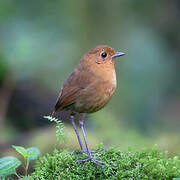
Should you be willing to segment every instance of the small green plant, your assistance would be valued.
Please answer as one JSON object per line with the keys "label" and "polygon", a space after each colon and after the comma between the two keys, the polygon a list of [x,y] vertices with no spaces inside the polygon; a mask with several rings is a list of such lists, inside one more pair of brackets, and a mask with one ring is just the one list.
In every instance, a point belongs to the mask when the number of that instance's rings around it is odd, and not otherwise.
{"label": "small green plant", "polygon": [[[19,161],[16,157],[10,156],[8,157],[6,157],[0,158],[0,180],[1,178],[4,179],[8,176],[14,174],[19,178],[20,178],[20,175],[17,174],[16,169],[22,164],[20,160]],[[37,159],[40,154],[40,152],[37,147],[32,147],[25,149],[24,147],[18,146],[13,145],[12,147],[20,154],[23,156],[24,160],[25,177],[26,176],[27,176],[28,169],[30,161],[35,160]]]}
{"label": "small green plant", "polygon": [[50,116],[44,116],[44,118],[49,120],[49,121],[57,123],[56,124],[56,137],[58,141],[62,141],[63,140],[65,142],[66,137],[64,133],[64,124],[58,119],[54,117]]}
{"label": "small green plant", "polygon": [[[15,174],[19,179],[24,180],[29,180],[33,178],[27,177],[29,165],[30,161],[35,160],[37,159],[40,154],[40,152],[37,147],[32,147],[25,149],[24,147],[18,146],[13,145],[12,147],[20,154],[23,156],[24,161],[23,166],[25,170],[25,175],[24,177],[17,174],[16,169],[23,163],[15,157],[11,156],[0,158],[0,180],[4,180],[6,178],[7,180],[7,176]],[[64,133],[64,124],[59,120],[54,117],[48,116],[44,116],[44,118],[56,123],[56,129],[57,127],[56,134],[57,140],[62,142],[62,139],[65,143],[65,137],[66,137]]]}

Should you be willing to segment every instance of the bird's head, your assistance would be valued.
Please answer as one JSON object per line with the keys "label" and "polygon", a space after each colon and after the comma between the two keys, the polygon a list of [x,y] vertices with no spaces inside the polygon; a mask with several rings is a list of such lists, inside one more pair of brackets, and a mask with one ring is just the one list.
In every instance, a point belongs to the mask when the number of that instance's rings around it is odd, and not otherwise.
{"label": "bird's head", "polygon": [[114,52],[116,51],[112,48],[108,46],[102,45],[100,45],[90,50],[83,58],[83,60],[91,62],[95,62],[97,64],[114,64],[114,59],[117,57],[125,55],[125,53],[121,52]]}

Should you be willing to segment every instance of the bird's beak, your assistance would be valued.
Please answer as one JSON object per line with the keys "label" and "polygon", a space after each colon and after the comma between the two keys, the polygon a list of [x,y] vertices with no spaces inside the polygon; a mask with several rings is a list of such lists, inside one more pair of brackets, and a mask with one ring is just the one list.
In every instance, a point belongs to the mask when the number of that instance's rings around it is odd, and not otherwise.
{"label": "bird's beak", "polygon": [[125,53],[121,52],[117,52],[111,57],[114,58],[125,55]]}

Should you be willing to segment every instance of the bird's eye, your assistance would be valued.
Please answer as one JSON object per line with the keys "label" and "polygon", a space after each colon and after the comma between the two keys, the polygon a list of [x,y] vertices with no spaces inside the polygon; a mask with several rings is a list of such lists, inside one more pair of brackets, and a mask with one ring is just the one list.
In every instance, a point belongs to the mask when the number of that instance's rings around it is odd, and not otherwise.
{"label": "bird's eye", "polygon": [[104,58],[108,57],[107,56],[107,54],[108,53],[105,52],[101,53],[101,57]]}

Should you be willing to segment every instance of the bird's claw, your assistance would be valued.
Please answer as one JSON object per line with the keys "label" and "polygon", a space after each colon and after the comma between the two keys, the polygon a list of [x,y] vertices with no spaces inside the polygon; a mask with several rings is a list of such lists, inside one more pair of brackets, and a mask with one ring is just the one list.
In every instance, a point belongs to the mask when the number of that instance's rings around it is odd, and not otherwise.
{"label": "bird's claw", "polygon": [[102,167],[104,167],[104,166],[106,163],[99,161],[95,159],[90,155],[89,157],[83,160],[77,160],[77,162],[85,162],[91,160],[96,164]]}
{"label": "bird's claw", "polygon": [[103,149],[92,151],[90,152],[93,153],[98,153],[106,150],[104,147]]}
{"label": "bird's claw", "polygon": [[[107,150],[105,149],[101,149],[99,150],[91,151],[90,153],[92,154],[101,152]],[[87,154],[88,156],[88,152],[86,150],[82,150],[81,152]],[[91,155],[94,156],[96,155]]]}

